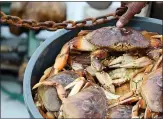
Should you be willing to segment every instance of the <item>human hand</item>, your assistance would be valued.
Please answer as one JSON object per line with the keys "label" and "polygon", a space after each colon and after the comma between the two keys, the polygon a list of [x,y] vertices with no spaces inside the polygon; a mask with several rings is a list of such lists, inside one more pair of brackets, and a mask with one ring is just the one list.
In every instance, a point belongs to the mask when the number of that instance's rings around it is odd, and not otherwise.
{"label": "human hand", "polygon": [[126,12],[121,16],[120,17],[116,24],[117,27],[122,27],[128,23],[132,18],[134,15],[140,13],[142,8],[144,8],[147,2],[128,2],[124,5],[121,6],[124,8],[128,7],[127,8],[127,10],[123,10]]}

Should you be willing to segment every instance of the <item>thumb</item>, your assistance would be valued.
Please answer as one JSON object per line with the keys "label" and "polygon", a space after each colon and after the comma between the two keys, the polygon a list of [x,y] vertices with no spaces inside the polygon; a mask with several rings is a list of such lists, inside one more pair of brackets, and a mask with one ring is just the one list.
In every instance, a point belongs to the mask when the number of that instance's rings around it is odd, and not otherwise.
{"label": "thumb", "polygon": [[131,18],[132,20],[132,18],[135,14],[128,9],[125,14],[123,14],[117,22],[116,25],[118,27],[122,27],[128,23]]}

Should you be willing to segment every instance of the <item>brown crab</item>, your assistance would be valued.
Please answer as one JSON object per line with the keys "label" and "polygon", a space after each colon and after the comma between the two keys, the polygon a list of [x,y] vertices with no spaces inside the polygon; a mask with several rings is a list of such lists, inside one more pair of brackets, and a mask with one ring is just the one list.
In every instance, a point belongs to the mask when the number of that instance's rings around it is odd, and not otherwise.
{"label": "brown crab", "polygon": [[109,119],[111,119],[120,118],[118,119],[123,118],[131,118],[132,116],[131,117],[132,110],[132,106],[130,105],[119,105],[117,106],[112,108],[108,110],[107,117]]}
{"label": "brown crab", "polygon": [[[128,93],[118,98],[114,103],[109,106],[109,110],[110,109],[121,104],[124,104],[133,102],[137,102],[135,106],[132,109],[132,116],[133,118],[141,116],[138,114],[139,108],[145,109],[144,119],[145,118],[152,118],[156,116],[156,117],[163,114],[162,106],[163,102],[162,89],[163,89],[162,82],[162,68],[157,68],[156,70],[146,75],[144,75],[143,80],[139,86],[138,88],[139,92],[136,91],[136,90]],[[142,77],[143,76],[139,76],[139,81]]]}
{"label": "brown crab", "polygon": [[141,92],[142,96],[146,102],[147,104],[147,108],[149,108],[145,110],[149,110],[149,113],[148,118],[150,115],[150,113],[154,112],[155,113],[163,113],[162,104],[163,106],[163,97],[162,92],[163,88],[162,81],[163,80],[162,75],[162,68],[160,68],[156,70],[147,75],[144,79],[141,87]]}
{"label": "brown crab", "polygon": [[[112,50],[113,51],[125,51],[129,50],[147,48],[149,45],[149,40],[145,39],[141,33],[137,31],[130,28],[126,28],[108,27],[104,27],[99,29],[98,29],[88,33],[88,34],[82,36],[78,36],[74,38],[69,42],[64,45],[61,51],[57,57],[55,61],[54,68],[54,74],[58,73],[59,71],[63,69],[63,68],[66,64],[71,50],[86,51],[95,51],[91,55],[91,59],[93,60],[93,64],[98,64],[94,66],[98,72],[101,68],[103,66],[98,65],[99,64],[100,64],[98,60],[104,59],[108,54],[107,52]],[[96,51],[98,50],[99,49],[104,49],[102,50]]]}
{"label": "brown crab", "polygon": [[[41,86],[43,87],[39,87],[37,93],[38,93],[39,103],[41,104],[40,106],[44,105],[43,106],[47,109],[45,110],[53,112],[55,111],[59,111],[60,105],[61,107],[61,102],[59,101],[59,97],[57,95],[56,89],[51,87],[45,86]],[[46,79],[47,82],[48,81],[54,81],[59,83],[63,85],[64,86],[65,86],[72,82],[80,76],[76,73],[71,71],[65,71],[58,73],[58,74]],[[40,82],[44,82],[45,80],[40,80]],[[48,68],[47,71],[49,70]],[[46,75],[46,72],[45,73]]]}
{"label": "brown crab", "polygon": [[[54,80],[46,80],[35,85],[33,88],[34,89],[38,87],[39,88],[46,86],[54,86],[50,88],[56,88],[58,96],[62,103],[61,107],[60,108],[60,113],[58,117],[58,118],[62,117],[67,118],[91,118],[104,118],[107,112],[107,107],[108,107],[107,103],[107,99],[103,90],[97,85],[92,82],[88,82],[84,77],[80,77],[78,78],[64,87],[61,84]],[[65,91],[71,88],[72,87],[73,87],[69,94]],[[54,104],[53,106],[55,106]]]}

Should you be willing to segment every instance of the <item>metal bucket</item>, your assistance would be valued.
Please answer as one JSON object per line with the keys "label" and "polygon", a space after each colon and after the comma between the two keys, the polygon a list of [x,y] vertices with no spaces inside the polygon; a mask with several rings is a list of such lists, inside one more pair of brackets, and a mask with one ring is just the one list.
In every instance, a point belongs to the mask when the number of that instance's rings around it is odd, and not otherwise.
{"label": "metal bucket", "polygon": [[[109,26],[113,26],[116,24],[116,20],[112,20],[106,23],[97,25],[92,27],[86,28],[75,29],[71,31],[65,30],[56,31],[58,32],[58,33],[48,39],[39,46],[32,56],[28,64],[25,72],[23,85],[24,95],[24,99],[27,107],[30,114],[33,118],[43,118],[36,107],[34,103],[33,97],[34,97],[33,91],[31,89],[39,80],[41,76],[42,76],[45,69],[53,65],[56,57],[60,51],[62,47],[66,42],[70,40],[77,35],[80,30],[91,30],[97,29],[103,27]],[[129,26],[137,30],[145,30],[153,32],[157,32],[160,34],[162,34],[163,32],[163,28],[162,21],[157,19],[148,18],[138,17],[133,18],[128,25]]]}

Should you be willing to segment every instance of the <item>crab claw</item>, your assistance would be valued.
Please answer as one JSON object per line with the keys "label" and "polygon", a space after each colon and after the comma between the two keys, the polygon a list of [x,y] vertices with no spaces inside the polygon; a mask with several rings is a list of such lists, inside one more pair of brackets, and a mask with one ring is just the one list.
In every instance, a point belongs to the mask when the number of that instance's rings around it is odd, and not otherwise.
{"label": "crab claw", "polygon": [[113,93],[115,93],[115,88],[113,84],[112,85],[112,80],[108,73],[104,72],[96,72],[95,74],[100,84],[106,89]]}
{"label": "crab claw", "polygon": [[63,88],[66,90],[72,87],[78,82],[81,80],[84,80],[84,77],[80,77],[76,79],[65,87]]}
{"label": "crab claw", "polygon": [[151,38],[157,39],[161,39],[159,40],[163,41],[163,35],[153,35],[155,36],[151,36]]}
{"label": "crab claw", "polygon": [[70,43],[70,49],[72,49],[80,51],[92,51],[98,48],[94,45],[93,45],[86,40],[85,36],[79,36],[77,37],[76,37],[73,39],[72,40]]}
{"label": "crab claw", "polygon": [[68,43],[66,43],[63,47],[61,51],[56,58],[55,63],[53,67],[54,67],[54,74],[56,74],[61,70],[62,70],[67,63],[67,62],[69,55],[70,47]]}
{"label": "crab claw", "polygon": [[124,54],[123,56],[119,56],[119,57],[111,61],[108,65],[110,67],[119,67],[123,64],[130,63],[128,62],[133,62],[136,58],[136,57],[128,55],[129,54]]}
{"label": "crab claw", "polygon": [[149,58],[145,57],[140,57],[142,58],[139,58],[135,60],[134,61],[120,66],[120,67],[127,68],[140,68],[145,67],[151,64],[152,62]]}
{"label": "crab claw", "polygon": [[108,56],[106,55],[108,55],[106,50],[95,50],[97,51],[93,51],[91,54],[91,66],[95,68],[97,72],[98,71],[102,71],[104,67],[102,63],[101,64],[101,60],[102,60]]}
{"label": "crab claw", "polygon": [[81,90],[84,85],[86,80],[85,79],[83,76],[78,82],[76,82],[75,86],[74,86],[68,96],[71,96],[76,94]]}
{"label": "crab claw", "polygon": [[121,96],[120,95],[116,95],[108,91],[107,91],[103,88],[101,88],[104,92],[108,100],[117,99]]}

